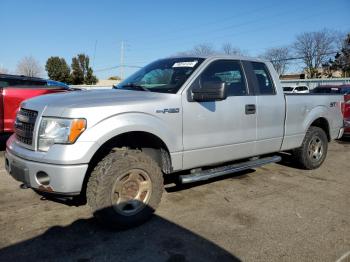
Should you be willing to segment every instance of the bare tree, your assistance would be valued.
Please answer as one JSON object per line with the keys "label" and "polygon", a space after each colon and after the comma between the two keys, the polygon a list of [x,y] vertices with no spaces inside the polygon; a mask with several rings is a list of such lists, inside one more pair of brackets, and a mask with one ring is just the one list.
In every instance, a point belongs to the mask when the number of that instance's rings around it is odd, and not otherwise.
{"label": "bare tree", "polygon": [[240,48],[234,47],[231,43],[227,42],[222,45],[222,50],[224,54],[229,55],[243,55],[243,53]]}
{"label": "bare tree", "polygon": [[277,48],[270,48],[266,50],[264,54],[263,53],[261,57],[270,61],[279,75],[283,75],[287,69],[288,64],[288,60],[286,60],[290,57],[290,53],[289,48],[285,47],[279,47]]}
{"label": "bare tree", "polygon": [[333,35],[335,43],[335,48],[338,50],[340,50],[345,47],[346,44],[344,40],[345,39],[347,38],[347,33],[344,33],[346,32],[336,30],[336,31],[333,32]]}
{"label": "bare tree", "polygon": [[196,56],[218,54],[237,55],[242,55],[246,52],[244,52],[239,48],[232,45],[232,44],[228,42],[223,44],[221,50],[215,50],[212,44],[209,43],[205,43],[199,44],[195,46],[190,50],[188,51],[184,51],[178,52],[173,56]]}
{"label": "bare tree", "polygon": [[334,49],[334,45],[335,41],[333,33],[327,30],[323,30],[316,32],[306,32],[301,34],[297,36],[296,40],[293,46],[295,51],[296,55],[301,57],[306,67],[306,72],[310,78],[317,76],[318,70],[321,66],[330,56]]}
{"label": "bare tree", "polygon": [[0,74],[8,74],[8,70],[1,65],[0,66]]}
{"label": "bare tree", "polygon": [[43,72],[43,68],[35,58],[31,56],[27,57],[24,57],[17,65],[17,70],[16,70],[18,74],[27,76],[32,77],[37,77],[41,76]]}
{"label": "bare tree", "polygon": [[215,53],[215,51],[212,45],[208,43],[203,43],[195,46],[193,48],[190,52],[191,55],[210,55]]}

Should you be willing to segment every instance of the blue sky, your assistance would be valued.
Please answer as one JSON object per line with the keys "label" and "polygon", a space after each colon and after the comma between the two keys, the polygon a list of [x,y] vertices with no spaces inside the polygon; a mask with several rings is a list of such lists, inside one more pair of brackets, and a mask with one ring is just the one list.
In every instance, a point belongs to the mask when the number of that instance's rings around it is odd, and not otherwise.
{"label": "blue sky", "polygon": [[[99,79],[119,74],[119,69],[109,70],[100,70],[118,65],[120,60],[120,49],[121,41],[126,41],[125,56],[125,64],[141,66],[155,59],[191,49],[195,45],[201,43],[209,43],[219,50],[223,42],[229,42],[243,50],[251,56],[256,56],[262,53],[266,48],[287,45],[293,42],[298,33],[308,31],[316,31],[324,28],[350,32],[350,0],[309,1],[305,0],[283,1],[235,1],[231,0],[199,1],[178,0],[174,1],[159,0],[137,1],[78,0],[74,1],[62,0],[57,1],[41,0],[0,0],[1,19],[0,58],[0,66],[7,68],[11,73],[15,73],[17,62],[25,56],[34,56],[43,66],[49,56],[62,56],[70,64],[73,56],[79,53],[89,54],[94,69]],[[129,74],[136,69],[129,68],[125,74]]]}

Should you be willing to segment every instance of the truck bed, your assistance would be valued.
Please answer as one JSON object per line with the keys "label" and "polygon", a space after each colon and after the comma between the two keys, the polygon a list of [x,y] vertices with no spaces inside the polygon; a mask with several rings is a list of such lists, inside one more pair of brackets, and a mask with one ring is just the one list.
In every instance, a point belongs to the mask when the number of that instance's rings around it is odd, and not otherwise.
{"label": "truck bed", "polygon": [[286,150],[298,147],[301,145],[306,131],[310,125],[312,120],[315,115],[319,115],[329,120],[330,133],[331,139],[335,139],[338,135],[339,130],[343,125],[342,119],[338,117],[341,112],[341,104],[344,99],[342,95],[334,94],[321,94],[310,93],[306,94],[285,94],[286,107],[285,130],[285,135],[282,146],[282,150]]}

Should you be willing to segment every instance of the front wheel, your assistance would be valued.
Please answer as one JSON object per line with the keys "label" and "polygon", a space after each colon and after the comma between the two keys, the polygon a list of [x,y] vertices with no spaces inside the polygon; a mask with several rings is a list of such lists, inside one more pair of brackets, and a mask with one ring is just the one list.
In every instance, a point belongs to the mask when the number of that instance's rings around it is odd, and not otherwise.
{"label": "front wheel", "polygon": [[325,159],[327,154],[328,146],[328,139],[323,129],[319,128],[320,127],[311,126],[308,130],[305,136],[301,147],[295,150],[293,154],[300,165],[304,168],[309,170],[317,168],[321,166]]}
{"label": "front wheel", "polygon": [[104,223],[116,228],[126,228],[138,225],[150,218],[160,202],[163,190],[163,176],[160,168],[156,162],[146,154],[138,150],[118,149],[113,149],[112,152],[99,162],[92,172],[87,185],[87,202],[93,210],[95,216]]}

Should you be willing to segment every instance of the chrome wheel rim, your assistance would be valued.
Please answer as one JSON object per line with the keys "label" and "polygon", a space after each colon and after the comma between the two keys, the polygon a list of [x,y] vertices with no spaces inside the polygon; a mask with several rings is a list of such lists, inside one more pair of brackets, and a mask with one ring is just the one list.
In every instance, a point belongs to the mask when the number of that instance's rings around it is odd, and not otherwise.
{"label": "chrome wheel rim", "polygon": [[111,195],[112,205],[115,211],[125,216],[130,216],[135,214],[141,211],[149,202],[150,197],[152,192],[152,185],[151,180],[148,174],[144,171],[140,169],[132,169],[120,176],[115,182],[113,186]]}
{"label": "chrome wheel rim", "polygon": [[308,154],[311,160],[315,161],[319,161],[322,158],[324,150],[322,141],[319,136],[315,136],[310,140],[308,148]]}

